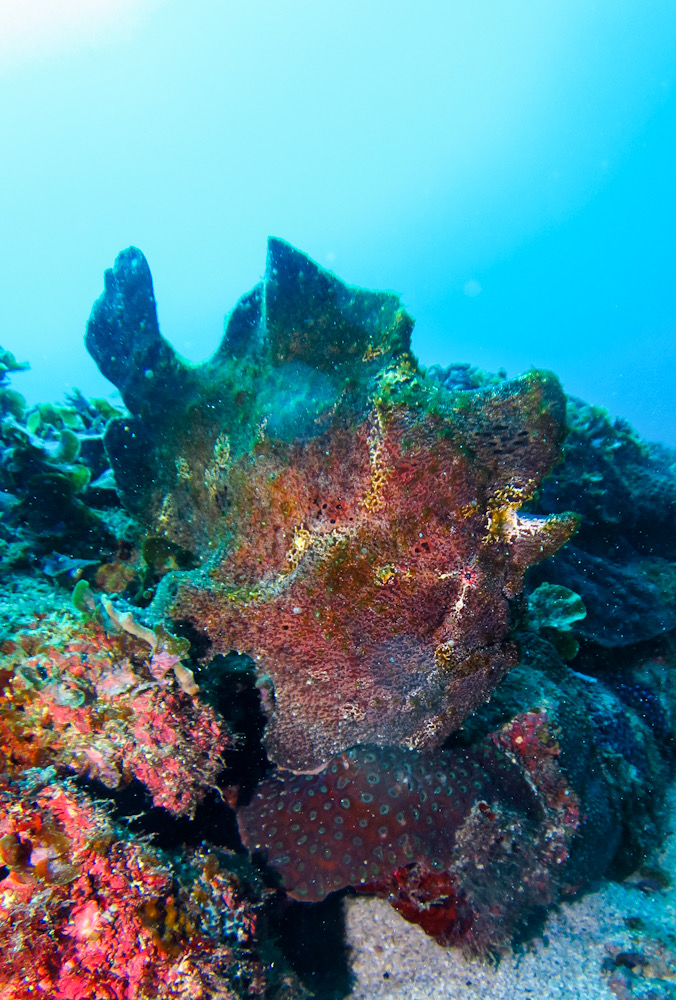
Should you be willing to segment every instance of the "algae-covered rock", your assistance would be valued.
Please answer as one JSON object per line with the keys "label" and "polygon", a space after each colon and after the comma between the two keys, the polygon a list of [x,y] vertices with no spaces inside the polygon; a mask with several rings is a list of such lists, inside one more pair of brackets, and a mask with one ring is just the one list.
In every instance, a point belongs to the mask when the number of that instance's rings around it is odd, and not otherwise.
{"label": "algae-covered rock", "polygon": [[587,614],[584,603],[578,594],[566,587],[543,583],[528,596],[528,614],[529,626],[532,631],[540,633],[549,638],[561,656],[566,660],[574,659],[580,646],[572,631]]}
{"label": "algae-covered rock", "polygon": [[579,595],[567,588],[558,585],[542,584],[528,597],[528,608],[531,627],[536,631],[547,628],[559,631],[570,631],[574,624],[586,617],[586,610],[583,602]]}
{"label": "algae-covered rock", "polygon": [[568,434],[564,448],[564,459],[545,481],[537,511],[564,511],[572,504],[581,517],[580,529],[573,543],[531,573],[533,585],[544,582],[569,588],[581,595],[588,613],[578,629],[580,636],[607,647],[620,647],[654,638],[676,627],[676,452],[663,446],[642,441],[624,419],[611,420],[606,411],[571,397],[567,403]]}
{"label": "algae-covered rock", "polygon": [[194,366],[180,359],[159,332],[149,266],[134,247],[120,254],[91,315],[85,343],[105,375],[117,384],[131,415],[111,421],[104,440],[123,500],[150,532],[202,561],[199,569],[166,577],[159,606],[170,617],[187,620],[210,638],[212,651],[249,653],[272,697],[268,697],[267,751],[283,767],[308,771],[347,747],[364,742],[422,747],[438,745],[487,696],[518,656],[509,638],[509,599],[521,589],[524,569],[555,551],[576,528],[575,516],[541,517],[519,513],[560,455],[565,400],[556,377],[540,371],[475,389],[449,389],[420,370],[410,348],[411,320],[395,295],[350,288],[283,241],[270,240],[265,278],[231,312],[222,344],[208,362]]}

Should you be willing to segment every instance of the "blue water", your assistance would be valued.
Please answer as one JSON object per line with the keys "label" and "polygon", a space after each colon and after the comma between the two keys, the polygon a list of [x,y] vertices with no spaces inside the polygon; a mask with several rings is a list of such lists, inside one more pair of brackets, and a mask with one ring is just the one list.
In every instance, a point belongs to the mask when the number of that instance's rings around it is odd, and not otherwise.
{"label": "blue water", "polygon": [[453,0],[316,2],[143,0],[93,6],[76,0],[54,6],[38,1],[8,5],[0,17],[0,129],[3,139],[0,197],[0,343],[33,365],[17,386],[31,399],[57,399],[75,384],[88,394],[108,389],[80,341],[89,309],[118,250],[132,243],[144,249],[153,271],[163,332],[183,353],[196,361],[212,352],[220,337],[224,313],[261,276],[268,233],[285,237],[350,283],[395,289],[417,320],[414,346],[424,363],[464,360],[512,374],[534,365],[555,369],[567,390],[629,419],[644,436],[676,445],[676,299],[673,283],[676,155],[676,10],[672,0],[571,0],[457,3]]}

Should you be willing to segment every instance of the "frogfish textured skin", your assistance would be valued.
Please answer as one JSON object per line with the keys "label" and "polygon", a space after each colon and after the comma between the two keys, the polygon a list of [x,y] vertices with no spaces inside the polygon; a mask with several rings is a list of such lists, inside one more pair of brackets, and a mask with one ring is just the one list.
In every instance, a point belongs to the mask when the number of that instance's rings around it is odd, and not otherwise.
{"label": "frogfish textured skin", "polygon": [[492,690],[517,658],[509,638],[509,599],[520,591],[525,568],[555,552],[577,527],[574,515],[536,516],[519,513],[558,458],[564,430],[564,395],[554,375],[538,371],[476,391],[449,391],[426,377],[410,350],[412,322],[395,295],[350,288],[283,241],[271,239],[264,280],[240,300],[228,319],[223,342],[210,360],[198,366],[182,361],[160,335],[149,268],[141,252],[132,247],[119,255],[89,321],[86,343],[102,372],[118,386],[131,415],[111,421],[104,439],[122,499],[150,532],[194,556],[200,567],[167,578],[157,608],[172,618],[189,621],[210,639],[212,653],[235,650],[253,657],[265,695],[267,754],[281,767],[300,772],[318,768],[334,755],[358,744],[437,747]]}

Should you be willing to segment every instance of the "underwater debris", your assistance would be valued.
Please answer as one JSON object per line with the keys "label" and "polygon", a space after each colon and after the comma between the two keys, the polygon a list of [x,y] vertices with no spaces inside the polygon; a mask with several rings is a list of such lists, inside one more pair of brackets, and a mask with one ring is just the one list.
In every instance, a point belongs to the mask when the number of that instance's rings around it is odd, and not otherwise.
{"label": "underwater debris", "polygon": [[166,575],[154,606],[172,619],[185,619],[209,637],[212,653],[245,652],[274,687],[265,739],[268,755],[282,767],[307,772],[354,744],[438,746],[491,692],[518,656],[509,636],[509,599],[521,590],[525,568],[555,552],[577,527],[575,515],[540,517],[519,512],[558,457],[564,430],[564,396],[554,375],[538,371],[471,391],[449,390],[420,370],[410,350],[411,321],[396,296],[349,287],[281,240],[271,239],[265,278],[231,313],[222,345],[203,366],[184,363],[159,333],[150,273],[143,254],[133,247],[119,254],[89,321],[85,343],[103,373],[117,385],[132,415],[111,420],[104,441],[124,504],[151,532],[201,559],[201,569]]}

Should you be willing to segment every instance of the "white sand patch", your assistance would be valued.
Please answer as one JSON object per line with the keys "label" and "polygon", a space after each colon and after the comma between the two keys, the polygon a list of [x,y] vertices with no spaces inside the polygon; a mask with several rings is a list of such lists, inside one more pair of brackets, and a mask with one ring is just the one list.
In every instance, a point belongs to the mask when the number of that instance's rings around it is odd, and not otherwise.
{"label": "white sand patch", "polygon": [[[352,968],[356,981],[350,1000],[515,1000],[532,997],[541,1000],[612,1000],[616,996],[608,986],[609,971],[613,966],[612,956],[618,952],[651,953],[666,945],[673,950],[676,941],[676,837],[673,831],[656,863],[672,879],[672,888],[647,894],[631,882],[605,884],[601,890],[564,905],[548,919],[543,935],[529,944],[522,954],[505,956],[497,968],[482,960],[467,960],[457,950],[441,948],[417,927],[406,923],[384,900],[356,899],[346,901],[347,938],[352,951]],[[676,797],[672,791],[671,802],[676,805]]]}

